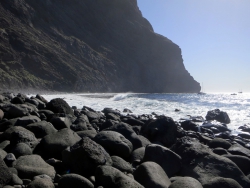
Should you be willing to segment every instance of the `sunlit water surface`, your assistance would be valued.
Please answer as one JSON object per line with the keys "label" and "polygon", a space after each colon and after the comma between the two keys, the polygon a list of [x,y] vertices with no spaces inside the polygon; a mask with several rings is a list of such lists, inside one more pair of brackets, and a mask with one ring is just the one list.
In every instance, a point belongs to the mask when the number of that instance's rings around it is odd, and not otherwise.
{"label": "sunlit water surface", "polygon": [[[70,106],[75,106],[80,109],[84,106],[88,106],[95,110],[100,111],[104,109],[102,108],[108,107],[120,110],[122,112],[124,108],[130,109],[133,113],[137,115],[146,114],[150,114],[154,112],[160,115],[163,114],[172,117],[176,122],[181,118],[187,118],[187,115],[198,116],[202,116],[205,118],[207,111],[212,110],[218,108],[223,111],[227,112],[232,122],[227,126],[233,130],[237,129],[239,126],[250,122],[250,93],[245,93],[234,95],[229,94],[231,93],[225,93],[221,94],[217,93],[212,93],[203,95],[193,94],[146,94],[126,93],[120,94],[108,93],[102,94],[104,93],[87,94],[71,94],[43,95],[48,101],[54,98],[62,98],[67,101]],[[180,112],[175,112],[175,109],[180,109]]]}

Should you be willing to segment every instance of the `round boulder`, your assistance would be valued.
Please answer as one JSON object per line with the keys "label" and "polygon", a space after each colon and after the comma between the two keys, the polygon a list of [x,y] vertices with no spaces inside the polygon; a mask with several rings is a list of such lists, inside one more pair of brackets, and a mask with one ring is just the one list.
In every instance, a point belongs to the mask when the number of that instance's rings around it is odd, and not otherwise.
{"label": "round boulder", "polygon": [[11,181],[12,177],[12,175],[10,171],[3,160],[2,159],[0,156],[0,187],[2,187],[6,185]]}
{"label": "round boulder", "polygon": [[55,134],[57,131],[52,124],[46,121],[42,121],[34,123],[33,123],[26,126],[26,130],[27,129],[34,133],[37,138],[42,138],[47,135],[51,134]]}
{"label": "round boulder", "polygon": [[121,171],[121,172],[132,173],[133,173],[133,168],[131,164],[121,158],[117,156],[111,156],[112,162],[113,162],[112,166],[117,169]]}
{"label": "round boulder", "polygon": [[229,149],[231,146],[231,144],[227,141],[225,139],[219,138],[215,138],[209,142],[208,145],[210,148],[216,148],[221,147],[219,148]]}
{"label": "round boulder", "polygon": [[216,109],[214,110],[208,111],[206,117],[205,116],[206,120],[216,120],[222,123],[228,124],[229,122],[230,124],[230,119],[227,113],[219,110],[220,109]]}
{"label": "round boulder", "polygon": [[67,102],[60,98],[55,98],[57,99],[52,99],[51,101],[47,103],[47,109],[50,110],[55,113],[62,113],[69,114],[73,115],[74,114],[72,109],[71,108],[68,104]]}
{"label": "round boulder", "polygon": [[30,183],[29,184],[27,187],[28,188],[55,188],[55,187],[52,181],[48,179],[42,178],[38,178],[34,180]]}
{"label": "round boulder", "polygon": [[185,188],[183,187],[188,188],[203,188],[203,187],[199,181],[191,177],[180,177],[176,179],[169,187],[170,188]]}
{"label": "round boulder", "polygon": [[65,174],[67,175],[63,175],[60,179],[58,183],[58,187],[61,188],[70,188],[68,187],[77,188],[94,188],[94,186],[89,180],[84,177],[77,174]]}
{"label": "round boulder", "polygon": [[95,136],[94,141],[101,145],[108,151],[110,155],[115,155],[125,159],[128,158],[133,150],[133,146],[131,142],[128,140],[121,134],[117,132],[111,131],[101,131]]}
{"label": "round boulder", "polygon": [[214,178],[205,184],[204,183],[203,188],[242,188],[242,187],[238,182],[233,179],[229,178],[218,177]]}

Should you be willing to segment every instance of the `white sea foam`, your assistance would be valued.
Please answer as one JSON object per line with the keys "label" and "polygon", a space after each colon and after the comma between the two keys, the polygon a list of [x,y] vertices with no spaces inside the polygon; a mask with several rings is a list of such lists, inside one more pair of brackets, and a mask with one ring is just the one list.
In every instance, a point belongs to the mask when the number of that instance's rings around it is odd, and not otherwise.
{"label": "white sea foam", "polygon": [[[237,127],[246,123],[250,123],[250,94],[246,93],[236,95],[224,94],[208,94],[204,95],[190,94],[147,94],[125,93],[118,94],[110,93],[106,94],[100,93],[94,94],[69,94],[47,95],[43,96],[48,100],[55,98],[62,98],[69,103],[70,106],[75,106],[80,109],[84,106],[88,106],[100,112],[103,108],[108,107],[120,110],[121,112],[125,108],[130,109],[133,113],[138,115],[143,114],[149,114],[153,112],[159,114],[163,114],[171,117],[177,121],[181,118],[187,118],[187,115],[198,116],[202,116],[205,118],[207,111],[212,110],[218,108],[223,111],[227,112],[232,122],[228,126],[232,129],[236,129]],[[175,112],[175,109],[180,109],[180,112]]]}

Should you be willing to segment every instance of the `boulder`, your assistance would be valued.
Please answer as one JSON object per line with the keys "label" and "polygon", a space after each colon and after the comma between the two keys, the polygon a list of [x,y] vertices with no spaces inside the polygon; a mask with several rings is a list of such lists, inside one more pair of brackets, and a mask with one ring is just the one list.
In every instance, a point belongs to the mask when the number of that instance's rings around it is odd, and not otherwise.
{"label": "boulder", "polygon": [[123,159],[117,156],[111,156],[112,161],[113,163],[112,162],[112,167],[113,167],[121,171],[121,172],[132,173],[133,173],[133,169],[132,165]]}
{"label": "boulder", "polygon": [[44,97],[39,94],[37,94],[35,98],[39,99],[41,101],[46,104],[49,102],[44,98]]}
{"label": "boulder", "polygon": [[231,147],[231,143],[230,143],[224,139],[220,138],[215,138],[209,142],[208,145],[210,148],[216,148],[221,147],[219,148],[229,149]]}
{"label": "boulder", "polygon": [[0,187],[2,187],[6,185],[9,185],[7,184],[11,181],[12,177],[12,174],[8,168],[5,163],[0,156]]}
{"label": "boulder", "polygon": [[195,179],[191,177],[179,177],[168,187],[171,188],[203,188],[203,187],[200,182]]}
{"label": "boulder", "polygon": [[214,147],[213,152],[218,155],[222,155],[229,154],[226,149],[222,148],[215,148]]}
{"label": "boulder", "polygon": [[45,174],[49,176],[53,179],[54,179],[56,173],[53,167],[48,164],[38,155],[25,155],[27,156],[22,156],[17,159],[13,164],[14,168],[16,168],[18,171],[18,176],[22,179],[33,179],[34,176]]}
{"label": "boulder", "polygon": [[204,183],[203,188],[242,188],[242,187],[238,182],[231,178],[224,178],[220,177],[216,177],[212,179],[205,184]]}
{"label": "boulder", "polygon": [[230,119],[227,113],[219,110],[220,109],[216,109],[214,110],[208,111],[206,117],[205,116],[206,120],[216,120],[222,123],[228,124],[230,123]]}
{"label": "boulder", "polygon": [[123,173],[117,169],[113,168],[114,167],[103,165],[105,166],[101,166],[97,167],[95,174],[96,184],[96,186],[110,187],[121,188],[143,188],[143,186],[133,179],[127,176]]}
{"label": "boulder", "polygon": [[59,159],[61,158],[61,152],[65,149],[70,146],[72,146],[76,143],[82,139],[74,132],[70,129],[68,128],[64,128],[66,129],[62,129],[57,132],[53,134],[50,134],[44,137],[43,138],[41,141],[41,145],[43,152],[43,153],[46,157],[44,158],[51,158],[53,157]]}
{"label": "boulder", "polygon": [[101,145],[98,144],[89,138],[87,137],[83,137],[79,142],[63,151],[62,155],[63,163],[64,163],[70,167],[70,171],[73,173],[79,174],[88,177],[94,174],[96,167],[100,165],[112,165],[112,161],[110,156]]}
{"label": "boulder", "polygon": [[95,136],[94,141],[101,145],[108,151],[110,155],[116,155],[121,157],[122,158],[127,159],[130,155],[133,150],[133,146],[131,142],[128,140],[121,134],[117,132],[113,131],[101,131]]}
{"label": "boulder", "polygon": [[57,99],[52,99],[51,101],[47,103],[47,109],[50,110],[55,113],[62,113],[69,114],[73,115],[74,114],[72,109],[71,108],[68,104],[67,102],[60,98],[55,98]]}
{"label": "boulder", "polygon": [[2,120],[4,116],[4,112],[0,109],[0,120]]}
{"label": "boulder", "polygon": [[48,122],[49,121],[50,121],[54,114],[55,113],[50,110],[42,109],[44,110],[39,110],[38,112],[40,115],[43,114],[46,116]]}
{"label": "boulder", "polygon": [[226,154],[228,155],[223,155],[223,157],[225,157],[229,159],[235,163],[245,175],[246,175],[250,174],[250,159],[248,157],[239,155],[230,155]]}
{"label": "boulder", "polygon": [[141,130],[141,134],[147,138],[152,142],[156,142],[158,141],[164,144],[164,146],[169,147],[173,144],[175,143],[177,136],[177,125],[172,118],[163,116],[155,120],[150,121],[149,123],[142,126]]}
{"label": "boulder", "polygon": [[180,176],[187,176],[192,177],[198,180],[202,185],[206,184],[210,180],[216,177],[231,178],[235,180],[243,187],[250,187],[250,181],[243,173],[238,167],[237,165],[230,160],[226,158],[213,153],[209,148],[201,143],[195,139],[184,136],[186,137],[179,138],[175,144],[171,148],[174,152],[181,156],[183,164],[181,169],[179,173]]}
{"label": "boulder", "polygon": [[113,131],[117,132],[121,134],[133,144],[133,149],[137,149],[138,148],[143,147],[143,143],[138,136],[134,131],[131,126],[125,123],[120,123],[116,124],[104,130],[107,131]]}
{"label": "boulder", "polygon": [[52,181],[48,179],[43,178],[39,178],[32,181],[32,182],[28,184],[27,188],[55,188],[55,187]]}
{"label": "boulder", "polygon": [[23,185],[23,182],[16,174],[12,173],[12,179],[10,183],[12,185]]}
{"label": "boulder", "polygon": [[40,122],[41,120],[39,117],[31,115],[27,116],[26,116],[19,118],[18,119],[15,124],[15,126],[21,126],[25,127],[30,124],[33,123]]}
{"label": "boulder", "polygon": [[[214,128],[220,132],[231,132],[230,128],[229,130],[226,124],[223,124],[217,121],[207,121],[203,123],[200,127],[202,128],[206,128],[212,130],[214,132],[215,132],[214,129]],[[217,134],[217,131],[216,132]]]}
{"label": "boulder", "polygon": [[72,124],[69,118],[67,117],[53,117],[50,121],[50,123],[52,123],[54,127],[58,130],[60,130],[64,128],[70,128],[71,124]]}
{"label": "boulder", "polygon": [[3,160],[7,154],[7,152],[5,150],[1,149],[0,150],[0,156]]}
{"label": "boulder", "polygon": [[65,174],[67,175],[63,175],[60,179],[58,183],[58,188],[70,188],[68,187],[77,188],[94,188],[94,186],[89,180],[84,177],[77,174]]}
{"label": "boulder", "polygon": [[250,150],[244,147],[239,144],[235,144],[231,146],[228,150],[229,152],[235,155],[239,155],[246,156],[249,158],[250,158]]}
{"label": "boulder", "polygon": [[169,177],[171,177],[177,173],[178,172],[179,172],[182,166],[182,160],[180,156],[169,149],[163,146],[155,144],[150,144],[152,145],[148,145],[145,150],[145,154],[143,160],[143,162],[151,161],[156,163],[160,165]]}
{"label": "boulder", "polygon": [[17,158],[21,156],[27,155],[31,155],[32,154],[32,150],[30,146],[25,143],[19,143],[14,146],[13,147],[11,151],[15,156]]}
{"label": "boulder", "polygon": [[21,117],[29,115],[29,110],[26,108],[12,104],[8,104],[4,105],[1,107],[4,113],[5,117],[5,118],[10,119]]}
{"label": "boulder", "polygon": [[26,126],[26,130],[27,129],[32,132],[34,133],[37,138],[42,138],[47,135],[51,134],[55,134],[57,131],[52,124],[46,121],[41,121],[39,122],[33,123]]}
{"label": "boulder", "polygon": [[146,188],[168,188],[171,183],[167,175],[160,165],[154,162],[145,162],[138,166],[133,175],[134,175],[135,180],[137,181]]}
{"label": "boulder", "polygon": [[85,137],[90,137],[88,138],[94,139],[94,138],[97,134],[96,130],[92,129],[94,130],[87,130],[75,132],[82,138]]}
{"label": "boulder", "polygon": [[130,160],[130,161],[132,164],[137,163],[143,160],[145,152],[145,147],[140,147],[142,148],[139,148],[135,150],[131,153]]}
{"label": "boulder", "polygon": [[[25,143],[31,147],[32,148],[34,148],[38,143],[39,142],[33,133],[26,129],[20,130],[22,129],[17,130],[19,129],[14,129],[11,134],[10,140],[10,144],[13,145],[15,145],[19,143]],[[16,126],[12,128],[17,128],[17,126]]]}
{"label": "boulder", "polygon": [[199,129],[198,125],[192,121],[191,120],[187,120],[182,122],[181,121],[181,126],[184,130],[189,131],[189,130],[197,132]]}

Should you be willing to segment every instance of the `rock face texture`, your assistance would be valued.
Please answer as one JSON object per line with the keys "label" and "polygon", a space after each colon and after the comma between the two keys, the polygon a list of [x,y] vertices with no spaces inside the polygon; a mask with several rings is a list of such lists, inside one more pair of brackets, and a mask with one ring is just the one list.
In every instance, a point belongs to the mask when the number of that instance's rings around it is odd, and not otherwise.
{"label": "rock face texture", "polygon": [[0,83],[3,89],[23,89],[32,88],[61,91],[118,92],[132,91],[137,92],[200,92],[200,84],[193,79],[184,66],[180,48],[166,37],[154,33],[152,26],[142,15],[135,0],[122,0],[118,1],[110,0],[74,0],[70,1],[62,0],[17,0],[13,1],[1,0],[0,6]]}

